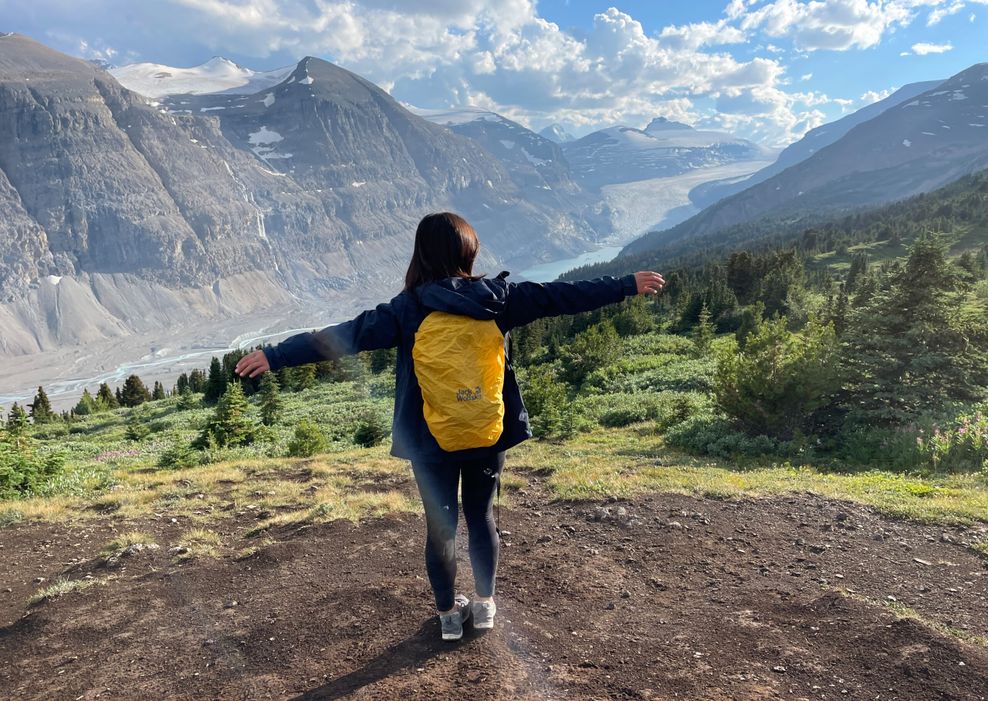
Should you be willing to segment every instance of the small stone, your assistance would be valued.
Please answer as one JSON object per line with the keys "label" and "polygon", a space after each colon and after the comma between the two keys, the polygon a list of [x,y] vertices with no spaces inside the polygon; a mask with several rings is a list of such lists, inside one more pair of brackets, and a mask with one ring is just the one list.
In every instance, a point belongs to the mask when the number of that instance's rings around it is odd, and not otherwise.
{"label": "small stone", "polygon": [[680,522],[676,521],[670,521],[666,524],[668,528],[677,529],[681,529],[684,527],[683,526]]}
{"label": "small stone", "polygon": [[552,541],[552,536],[547,534],[539,537],[536,541],[537,544],[543,544],[548,543]]}
{"label": "small stone", "polygon": [[606,610],[615,610],[617,605],[613,602],[609,602],[606,606]]}
{"label": "small stone", "polygon": [[45,581],[46,581],[44,577],[39,577],[41,576],[34,578],[34,582],[39,584],[44,582]]}
{"label": "small stone", "polygon": [[224,604],[224,608],[228,609],[231,608],[238,606],[238,601],[234,600],[230,600]]}
{"label": "small stone", "polygon": [[913,558],[913,561],[919,564],[925,565],[927,566],[931,566],[932,564],[931,562],[924,559],[918,558]]}
{"label": "small stone", "polygon": [[785,666],[777,665],[778,666],[773,666],[772,671],[773,671],[777,673],[786,673],[786,668]]}
{"label": "small stone", "polygon": [[621,598],[622,598],[626,599],[631,598],[631,592],[628,590],[623,590],[621,593]]}

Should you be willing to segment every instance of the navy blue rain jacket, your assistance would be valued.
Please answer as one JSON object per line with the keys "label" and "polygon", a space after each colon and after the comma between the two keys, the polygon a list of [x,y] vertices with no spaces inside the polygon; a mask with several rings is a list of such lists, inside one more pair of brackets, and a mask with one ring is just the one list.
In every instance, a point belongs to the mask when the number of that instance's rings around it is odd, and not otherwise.
{"label": "navy blue rain jacket", "polygon": [[473,281],[461,278],[450,278],[424,285],[411,291],[403,291],[390,301],[360,314],[352,320],[314,332],[295,335],[274,346],[265,346],[264,351],[272,370],[332,359],[362,351],[397,347],[396,386],[391,455],[421,462],[441,461],[450,457],[474,458],[505,450],[532,436],[528,419],[512,366],[511,357],[507,359],[503,392],[505,414],[502,434],[494,446],[451,452],[442,450],[429,430],[423,414],[423,399],[413,367],[412,350],[415,334],[426,315],[433,310],[465,315],[480,320],[494,320],[503,334],[540,318],[590,311],[638,293],[633,273],[620,278],[606,276],[591,281],[538,283],[531,282],[509,283],[504,280],[506,272],[496,278]]}

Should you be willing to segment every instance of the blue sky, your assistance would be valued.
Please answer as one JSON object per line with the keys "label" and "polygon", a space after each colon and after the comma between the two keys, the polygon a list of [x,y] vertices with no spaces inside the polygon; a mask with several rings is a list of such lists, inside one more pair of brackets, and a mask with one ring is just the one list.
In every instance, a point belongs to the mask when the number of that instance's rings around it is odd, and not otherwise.
{"label": "blue sky", "polygon": [[424,107],[480,106],[493,109],[536,129],[556,121],[577,134],[619,123],[640,127],[659,114],[701,127],[726,130],[778,147],[798,138],[808,129],[858,108],[909,82],[945,78],[988,57],[988,0],[711,0],[608,3],[589,0],[167,0],[136,2],[130,0],[0,0],[0,30],[22,32],[66,53],[121,64],[143,61],[189,67],[221,54],[256,70],[280,67],[309,54],[324,57],[368,77],[402,101]]}

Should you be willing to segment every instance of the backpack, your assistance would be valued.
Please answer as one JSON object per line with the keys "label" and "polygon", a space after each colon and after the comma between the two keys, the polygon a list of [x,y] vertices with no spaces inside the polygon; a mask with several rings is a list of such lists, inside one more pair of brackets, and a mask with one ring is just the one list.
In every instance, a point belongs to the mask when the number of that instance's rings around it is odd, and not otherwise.
{"label": "backpack", "polygon": [[412,350],[413,366],[422,393],[424,417],[430,432],[443,450],[448,452],[493,446],[501,436],[505,410],[502,391],[504,383],[506,361],[505,338],[494,320],[480,320],[440,311],[429,311],[415,334]]}

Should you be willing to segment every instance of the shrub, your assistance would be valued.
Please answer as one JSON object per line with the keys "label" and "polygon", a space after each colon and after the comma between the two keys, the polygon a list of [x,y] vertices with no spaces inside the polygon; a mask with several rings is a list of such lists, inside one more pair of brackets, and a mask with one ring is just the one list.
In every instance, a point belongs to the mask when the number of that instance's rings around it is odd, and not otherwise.
{"label": "shrub", "polygon": [[135,411],[131,411],[126,422],[125,434],[128,439],[135,442],[145,439],[150,433],[150,429],[145,422],[146,415]]}
{"label": "shrub", "polygon": [[576,335],[571,342],[561,348],[560,355],[563,366],[565,380],[575,385],[581,384],[588,374],[617,360],[620,353],[620,340],[612,324],[603,322],[594,325]]}
{"label": "shrub", "polygon": [[293,437],[288,446],[288,455],[294,457],[309,457],[326,450],[327,446],[326,437],[316,424],[308,419],[302,419],[296,426]]}
{"label": "shrub", "polygon": [[575,412],[568,400],[566,386],[559,378],[558,369],[552,365],[541,365],[528,369],[521,384],[524,402],[529,415],[532,432],[535,437],[542,438],[553,436],[564,437],[572,434],[575,430]]}
{"label": "shrub", "polygon": [[384,418],[377,411],[370,410],[363,415],[359,421],[353,437],[354,442],[359,445],[365,447],[371,447],[380,443],[390,435],[390,428]]}
{"label": "shrub", "polygon": [[665,441],[667,445],[698,453],[726,459],[733,459],[740,456],[755,457],[778,454],[785,452],[779,441],[765,435],[751,436],[736,429],[728,420],[707,415],[690,418],[672,427],[665,435]]}
{"label": "shrub", "polygon": [[0,440],[0,499],[6,499],[32,495],[39,491],[44,483],[61,472],[64,465],[64,457],[59,453],[42,453],[37,450],[33,441],[21,438],[14,440]]}
{"label": "shrub", "polygon": [[715,392],[719,406],[749,435],[766,435],[787,440],[798,431],[811,429],[818,412],[829,404],[838,385],[837,351],[838,347],[833,328],[811,321],[800,335],[787,331],[785,318],[778,318],[761,324],[748,336],[744,351],[738,351],[733,343],[718,350]]}
{"label": "shrub", "polygon": [[158,463],[158,467],[168,469],[184,469],[198,466],[202,463],[203,455],[198,451],[193,448],[190,441],[183,439],[180,435],[175,435],[171,444],[159,457]]}
{"label": "shrub", "polygon": [[959,417],[952,426],[934,429],[933,433],[926,437],[920,436],[916,439],[918,449],[933,470],[955,472],[988,470],[988,415],[979,411],[975,413]]}

